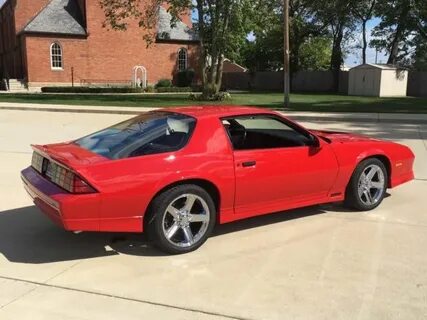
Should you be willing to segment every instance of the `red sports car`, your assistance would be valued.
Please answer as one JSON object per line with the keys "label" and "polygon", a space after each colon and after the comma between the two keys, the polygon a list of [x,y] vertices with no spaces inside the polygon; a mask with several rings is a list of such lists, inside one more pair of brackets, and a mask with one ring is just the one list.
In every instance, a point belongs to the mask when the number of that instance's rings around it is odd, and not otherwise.
{"label": "red sports car", "polygon": [[71,142],[47,145],[35,145],[31,166],[21,172],[24,185],[38,207],[65,230],[82,231],[146,232],[155,245],[169,253],[184,253],[197,249],[206,241],[216,223],[225,223],[246,218],[310,205],[342,201],[356,210],[372,210],[382,202],[387,188],[391,188],[413,179],[414,154],[406,146],[349,133],[307,130],[278,113],[265,109],[234,107],[196,107],[167,109],[148,112],[129,120]]}

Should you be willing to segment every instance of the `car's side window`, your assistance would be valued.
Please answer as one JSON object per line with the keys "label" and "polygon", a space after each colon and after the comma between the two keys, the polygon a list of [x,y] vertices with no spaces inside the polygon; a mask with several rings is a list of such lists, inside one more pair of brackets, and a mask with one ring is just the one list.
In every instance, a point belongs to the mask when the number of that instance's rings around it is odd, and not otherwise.
{"label": "car's side window", "polygon": [[234,149],[239,150],[267,149],[278,148],[283,148],[305,146],[310,143],[310,137],[300,132],[273,116],[263,115],[255,115],[253,116],[247,116],[227,118],[222,120],[222,122],[228,134]]}

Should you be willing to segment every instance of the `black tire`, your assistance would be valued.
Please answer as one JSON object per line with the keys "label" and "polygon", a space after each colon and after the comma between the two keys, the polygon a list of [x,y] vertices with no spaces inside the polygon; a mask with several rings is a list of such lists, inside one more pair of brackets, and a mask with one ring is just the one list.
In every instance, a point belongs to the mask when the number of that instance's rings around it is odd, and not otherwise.
{"label": "black tire", "polygon": [[[384,198],[386,193],[388,181],[388,173],[386,168],[383,162],[377,158],[369,158],[362,161],[356,168],[351,178],[346,190],[345,200],[344,203],[346,207],[354,209],[361,211],[369,211],[374,209],[380,205]],[[365,196],[359,196],[359,182],[363,173],[372,166],[378,167],[381,171],[383,175],[383,188],[381,192],[377,195],[377,200],[371,204],[367,204],[364,200]]]}
{"label": "black tire", "polygon": [[[200,186],[191,184],[185,184],[170,188],[157,196],[152,202],[148,211],[148,215],[145,220],[145,230],[150,241],[162,251],[171,254],[181,254],[190,252],[195,250],[205,243],[214,228],[216,221],[216,209],[212,198],[208,192]],[[187,195],[194,195],[203,199],[209,210],[206,216],[209,216],[209,220],[205,225],[204,230],[206,230],[200,238],[191,245],[183,247],[172,243],[166,236],[164,232],[164,221],[167,209],[177,198]],[[182,233],[182,229],[177,230]]]}

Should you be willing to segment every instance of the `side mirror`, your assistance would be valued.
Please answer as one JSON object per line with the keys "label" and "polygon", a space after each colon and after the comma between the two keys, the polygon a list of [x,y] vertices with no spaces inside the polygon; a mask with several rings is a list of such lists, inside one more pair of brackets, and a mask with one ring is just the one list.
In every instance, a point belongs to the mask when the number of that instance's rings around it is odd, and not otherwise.
{"label": "side mirror", "polygon": [[316,148],[320,148],[320,143],[319,139],[315,136],[316,135],[310,134],[310,136],[308,144],[311,147]]}

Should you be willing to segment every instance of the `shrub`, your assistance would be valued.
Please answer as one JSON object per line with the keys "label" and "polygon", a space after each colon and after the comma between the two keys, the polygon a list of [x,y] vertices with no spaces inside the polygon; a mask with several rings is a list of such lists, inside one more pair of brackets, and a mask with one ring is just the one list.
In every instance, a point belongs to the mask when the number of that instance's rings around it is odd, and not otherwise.
{"label": "shrub", "polygon": [[170,93],[191,92],[194,90],[190,87],[159,87],[155,89],[153,86],[147,86],[146,88],[134,87],[42,87],[41,91],[45,93],[57,93],[96,94],[109,93],[113,94],[126,93]]}
{"label": "shrub", "polygon": [[147,86],[144,90],[144,92],[149,93],[154,93],[155,91],[155,90],[154,86],[148,85],[150,86]]}
{"label": "shrub", "polygon": [[218,92],[220,93],[207,97],[202,94],[191,93],[189,96],[189,99],[195,101],[228,101],[232,100],[232,97],[230,93],[226,92]]}
{"label": "shrub", "polygon": [[192,92],[192,88],[190,87],[158,87],[157,90],[158,93],[171,93],[176,92],[174,93],[187,92]]}
{"label": "shrub", "polygon": [[192,85],[195,76],[195,72],[194,69],[185,69],[187,70],[178,71],[176,79],[178,88],[179,87],[188,87]]}
{"label": "shrub", "polygon": [[160,79],[155,86],[155,88],[165,88],[172,87],[172,81],[168,79]]}
{"label": "shrub", "polygon": [[145,91],[141,88],[127,87],[41,87],[41,91],[45,93],[95,93],[93,94],[100,93],[141,93]]}

